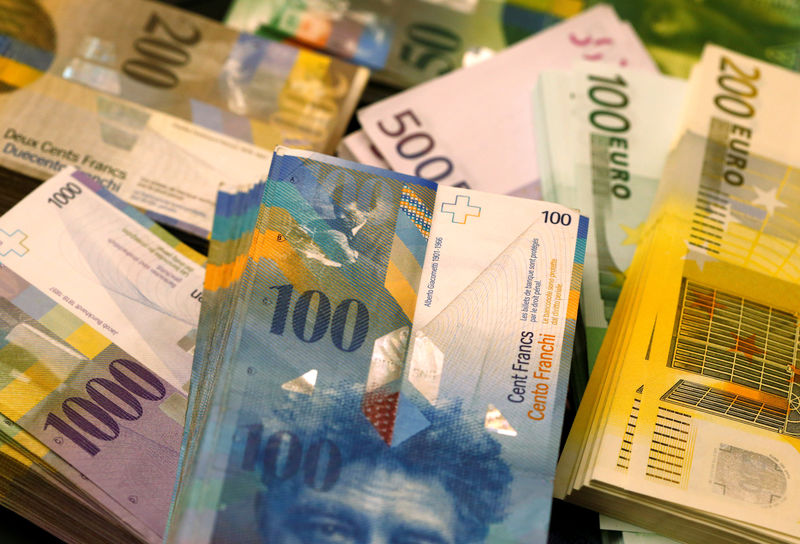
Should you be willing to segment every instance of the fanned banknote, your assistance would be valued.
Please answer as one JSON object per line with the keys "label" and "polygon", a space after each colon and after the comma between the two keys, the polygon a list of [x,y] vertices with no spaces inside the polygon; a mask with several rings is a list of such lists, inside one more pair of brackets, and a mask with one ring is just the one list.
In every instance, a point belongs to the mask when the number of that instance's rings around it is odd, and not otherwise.
{"label": "fanned banknote", "polygon": [[682,539],[722,542],[799,542],[798,517],[794,507],[800,495],[796,477],[800,468],[796,361],[800,291],[797,248],[798,182],[797,152],[800,109],[792,96],[800,86],[800,75],[715,46],[707,46],[691,77],[675,143],[668,158],[650,217],[601,350],[585,398],[559,463],[556,494]]}
{"label": "fanned banknote", "polygon": [[685,82],[661,75],[598,64],[586,64],[569,71],[543,72],[534,93],[534,109],[537,113],[538,145],[544,194],[547,199],[580,210],[591,218],[582,291],[581,307],[587,343],[588,371],[592,368],[656,191],[683,105]]}
{"label": "fanned banknote", "polygon": [[[189,376],[196,337],[205,258],[178,241],[152,221],[105,190],[88,175],[69,168],[43,184],[0,219],[0,261],[3,277],[3,337],[0,360],[4,380],[0,392],[1,416],[0,478],[12,487],[3,490],[2,502],[68,541],[127,542],[160,542],[163,536],[178,458]],[[61,523],[51,508],[60,503]],[[72,517],[76,522],[64,526],[63,520]],[[17,482],[27,482],[30,488],[18,487]]]}
{"label": "fanned banknote", "polygon": [[[229,241],[218,246],[229,262],[211,282],[207,277],[203,309],[222,320],[212,326],[217,339],[203,350],[205,375],[213,377],[213,389],[202,385],[191,392],[208,396],[190,402],[205,413],[200,427],[184,445],[184,460],[167,542],[249,541],[272,542],[287,538],[309,543],[352,538],[366,531],[393,542],[409,539],[449,542],[532,542],[546,538],[554,463],[560,431],[587,224],[584,217],[559,205],[434,185],[428,181],[305,152],[278,149],[254,221],[246,233],[253,198],[245,190],[221,200],[223,207],[239,203],[240,218],[214,225]],[[237,232],[251,241],[248,247],[237,247]]]}
{"label": "fanned banknote", "polygon": [[578,60],[599,61],[655,71],[655,66],[643,46],[636,41],[634,32],[619,19],[611,7],[598,6],[520,42],[487,60],[420,85],[359,110],[358,118],[366,134],[389,165],[396,171],[420,176],[445,185],[461,186],[492,192],[537,198],[541,196],[534,132],[531,128],[532,109],[530,95],[542,70],[568,67]]}
{"label": "fanned banknote", "polygon": [[3,68],[0,78],[0,164],[46,179],[71,164],[89,173],[123,199],[185,229],[204,236],[210,233],[215,192],[220,182],[253,183],[264,174],[269,150],[279,144],[332,152],[342,134],[365,83],[369,71],[320,54],[238,32],[215,22],[163,4],[136,0],[3,0],[0,4],[0,62]]}

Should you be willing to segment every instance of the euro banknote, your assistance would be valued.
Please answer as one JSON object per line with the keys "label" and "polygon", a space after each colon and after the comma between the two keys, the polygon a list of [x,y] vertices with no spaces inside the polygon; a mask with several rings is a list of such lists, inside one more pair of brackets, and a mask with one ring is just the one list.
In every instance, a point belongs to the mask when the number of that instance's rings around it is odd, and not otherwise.
{"label": "euro banknote", "polygon": [[222,344],[208,354],[221,364],[193,459],[177,492],[168,542],[202,542],[232,538],[269,541],[291,538],[305,542],[375,531],[390,541],[423,538],[456,541],[528,542],[546,537],[553,471],[561,422],[587,219],[558,205],[440,186],[428,181],[318,155],[283,149],[276,151],[243,268],[226,319],[229,328]]}
{"label": "euro banknote", "polygon": [[642,45],[635,43],[635,33],[621,22],[609,6],[598,6],[520,42],[487,60],[420,85],[359,110],[358,117],[364,131],[390,166],[396,171],[420,176],[445,185],[464,186],[480,190],[538,198],[541,194],[535,137],[530,125],[532,115],[530,95],[542,70],[566,67],[581,59],[654,70],[655,66]]}
{"label": "euro banknote", "polygon": [[216,22],[162,4],[133,0],[41,0],[4,0],[0,31],[5,45],[1,57],[4,67],[0,100],[0,131],[3,135],[0,163],[46,180],[69,164],[85,170],[121,197],[203,237],[210,233],[215,192],[220,182],[256,182],[268,168],[266,150],[283,143],[316,150],[333,152],[366,81],[368,71],[317,53],[239,33]]}
{"label": "euro banknote", "polygon": [[580,210],[591,218],[584,272],[581,305],[587,340],[589,371],[593,365],[657,189],[666,158],[680,118],[684,100],[685,83],[675,78],[600,64],[585,64],[568,71],[543,72],[535,91],[537,118],[544,129],[537,146],[541,164],[549,165],[542,172],[543,192],[554,201]]}
{"label": "euro banknote", "polygon": [[634,257],[645,263],[623,286],[624,312],[615,311],[594,372],[607,384],[600,389],[593,375],[586,393],[592,401],[580,410],[560,463],[557,494],[654,527],[654,516],[666,521],[657,530],[687,541],[712,537],[719,542],[798,542],[797,517],[791,506],[800,492],[794,480],[800,464],[798,456],[795,362],[798,296],[796,236],[797,134],[791,121],[800,118],[800,109],[791,97],[800,84],[797,74],[710,44],[692,73],[674,147],[667,160],[651,215],[652,225]]}

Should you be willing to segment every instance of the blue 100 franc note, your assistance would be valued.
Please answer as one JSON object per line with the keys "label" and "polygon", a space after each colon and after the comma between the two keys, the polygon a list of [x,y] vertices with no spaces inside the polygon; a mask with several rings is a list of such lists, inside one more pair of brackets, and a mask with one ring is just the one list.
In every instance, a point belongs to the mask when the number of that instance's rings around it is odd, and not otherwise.
{"label": "blue 100 franc note", "polygon": [[429,544],[545,541],[587,229],[587,219],[559,205],[436,185],[424,180],[314,154],[278,148],[275,153],[250,247],[228,319],[230,331],[219,353],[220,369],[196,443],[196,450],[176,498],[168,542],[212,542],[354,544],[379,542]]}

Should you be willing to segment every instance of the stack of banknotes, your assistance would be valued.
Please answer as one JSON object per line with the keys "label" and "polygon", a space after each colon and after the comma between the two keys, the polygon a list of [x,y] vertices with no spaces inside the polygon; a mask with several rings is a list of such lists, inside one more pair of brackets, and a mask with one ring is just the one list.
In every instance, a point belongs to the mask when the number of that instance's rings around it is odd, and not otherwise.
{"label": "stack of banknotes", "polygon": [[211,230],[217,188],[221,182],[247,183],[262,176],[271,150],[279,144],[332,153],[344,131],[367,80],[368,70],[318,53],[242,33],[208,19],[160,3],[132,0],[3,0],[0,11],[0,165],[45,180],[69,165],[79,168],[122,199],[142,209],[160,222],[206,238]]}
{"label": "stack of banknotes", "polygon": [[112,195],[86,174],[67,167],[0,218],[0,454],[0,501],[68,542],[157,543],[163,539],[178,461],[202,294],[205,258],[178,241],[148,218]]}
{"label": "stack of banknotes", "polygon": [[[637,245],[582,403],[559,462],[555,495],[684,540],[722,542],[799,542],[797,503],[800,497],[800,413],[797,357],[800,286],[797,216],[800,211],[798,160],[800,106],[794,98],[800,88],[798,74],[709,44],[693,70],[650,214],[636,234]],[[620,135],[605,134],[601,125],[591,132],[593,176],[614,188],[613,170],[620,167]],[[622,120],[621,92],[598,91],[597,78],[588,82],[587,97],[605,100],[602,118],[610,129]],[[614,78],[606,78],[602,88],[614,89]],[[626,186],[633,196],[635,175]],[[662,92],[655,108],[667,104]],[[634,163],[632,139],[629,162]],[[601,226],[589,232],[598,237]]]}
{"label": "stack of banknotes", "polygon": [[204,292],[182,456],[167,542],[352,542],[367,535],[384,542],[543,542],[546,538],[587,229],[587,218],[561,205],[451,187],[309,152],[277,148],[266,182],[220,193]]}

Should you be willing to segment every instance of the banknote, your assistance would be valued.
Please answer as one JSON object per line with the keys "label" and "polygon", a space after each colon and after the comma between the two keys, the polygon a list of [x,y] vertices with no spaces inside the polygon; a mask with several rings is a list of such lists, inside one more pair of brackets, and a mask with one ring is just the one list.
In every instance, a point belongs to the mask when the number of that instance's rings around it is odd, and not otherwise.
{"label": "banknote", "polygon": [[[581,305],[587,339],[588,361],[591,370],[653,201],[673,136],[676,131],[684,100],[685,82],[674,78],[599,64],[578,65],[571,71],[543,72],[538,83],[540,118],[547,118],[545,139],[538,142],[537,153],[549,155],[554,175],[543,175],[542,182],[557,202],[580,210],[592,218],[588,239]],[[551,131],[558,133],[552,139],[548,137]]]}
{"label": "banknote", "polygon": [[493,54],[527,36],[600,3],[612,4],[623,19],[631,23],[663,72],[686,78],[691,67],[699,59],[705,42],[711,42],[796,70],[800,69],[800,6],[779,0],[740,0],[734,3],[723,0],[696,2],[689,0],[607,0],[535,1],[463,0],[443,1],[431,0],[370,2],[366,0],[295,0],[288,2],[273,0],[234,0],[226,21],[237,28],[270,36],[289,37],[306,45],[378,69],[377,76],[401,86],[416,84],[464,65],[472,56]]}
{"label": "banknote", "polygon": [[337,156],[347,160],[385,169],[390,169],[389,166],[366,135],[363,130],[358,130],[344,137],[337,148]]}
{"label": "banknote", "polygon": [[66,167],[61,173],[48,180],[0,218],[0,262],[9,266],[76,317],[87,322],[96,332],[108,338],[176,388],[188,385],[199,316],[205,258],[177,240],[129,205],[123,203],[86,174]]}
{"label": "banknote", "polygon": [[518,43],[488,60],[430,81],[359,110],[358,117],[363,129],[383,157],[395,171],[417,175],[445,185],[465,186],[479,190],[537,198],[541,196],[534,132],[530,125],[532,110],[530,95],[542,70],[566,67],[581,59],[654,70],[655,66],[641,44],[633,44],[633,30],[621,23],[610,6],[598,6]]}
{"label": "banknote", "polygon": [[[659,0],[644,2],[636,0],[605,0],[615,8],[621,17],[632,24],[661,70],[674,76],[687,77],[692,66],[699,60],[705,44],[710,42],[796,71],[800,70],[800,7],[796,3],[777,0],[738,0],[734,2],[723,0],[707,0],[699,3],[689,0]],[[601,0],[592,0],[586,4],[593,5]]]}
{"label": "banknote", "polygon": [[461,67],[473,57],[489,56],[579,11],[583,7],[580,1],[554,2],[546,0],[537,2],[484,0],[462,0],[434,1],[427,0],[372,2],[365,0],[303,0],[279,1],[235,0],[226,17],[226,23],[242,30],[268,36],[289,38],[309,46],[369,67],[376,71],[374,76],[377,80],[400,87],[409,87]]}
{"label": "banknote", "polygon": [[307,542],[373,532],[388,540],[531,542],[546,536],[552,483],[579,289],[587,219],[559,205],[441,186],[419,179],[314,154],[277,150],[269,176],[235,307],[228,314],[231,328],[226,349],[195,458],[179,491],[167,542],[201,542],[234,538],[268,542],[290,539]]}
{"label": "banknote", "polygon": [[15,423],[4,417],[0,418],[0,501],[5,506],[19,513],[65,541],[90,540],[94,542],[157,542],[161,540],[159,534],[147,527],[125,508],[72,466]]}
{"label": "banknote", "polygon": [[[652,212],[659,225],[647,232],[648,262],[634,282],[640,290],[625,314],[614,313],[597,365],[618,376],[611,388],[617,393],[587,410],[607,414],[590,430],[579,413],[589,452],[573,472],[575,479],[567,485],[567,495],[580,501],[581,491],[613,488],[619,505],[636,505],[638,520],[652,526],[654,510],[665,521],[658,529],[682,540],[711,535],[719,542],[800,542],[797,516],[791,506],[800,493],[795,481],[800,469],[796,372],[797,312],[800,290],[797,262],[797,132],[787,128],[787,120],[800,118],[800,110],[790,96],[800,85],[800,76],[787,70],[709,44],[692,75],[674,147],[667,160]],[[637,390],[639,398],[632,404],[618,392]],[[565,451],[573,458],[576,439],[569,438]]]}
{"label": "banknote", "polygon": [[185,395],[42,292],[4,265],[0,265],[0,377],[0,413],[26,430],[93,482],[154,532],[163,534],[178,455],[183,419],[177,409]]}
{"label": "banknote", "polygon": [[[675,213],[684,242],[660,240],[661,289],[649,299],[662,322],[651,325],[653,366],[648,373],[640,416],[647,431],[659,430],[665,410],[676,409],[681,429],[692,440],[691,465],[676,466],[673,480],[687,481],[687,490],[676,493],[670,486],[636,480],[635,489],[668,487],[662,496],[681,503],[800,538],[796,516],[788,505],[800,491],[790,480],[800,469],[797,392],[794,349],[786,349],[795,342],[800,283],[797,272],[796,201],[793,195],[799,180],[797,166],[797,134],[785,130],[786,119],[800,118],[800,109],[786,96],[786,89],[800,88],[800,76],[720,48],[707,46],[696,72],[697,80],[684,119],[684,153],[676,153],[663,178],[668,184],[677,183],[675,195],[656,204]],[[675,451],[661,452],[657,444],[643,440],[632,461],[632,470],[646,472],[645,450],[669,456]],[[693,176],[676,176],[677,171],[692,172]],[[631,344],[631,352],[641,351],[641,345]],[[663,466],[658,464],[649,471],[658,473]],[[701,398],[714,398],[713,405]]]}
{"label": "banknote", "polygon": [[0,131],[3,135],[0,163],[44,179],[72,164],[94,175],[101,183],[129,202],[172,220],[179,227],[207,236],[211,226],[215,190],[221,181],[244,183],[257,181],[269,167],[266,150],[280,144],[333,152],[366,81],[367,70],[319,54],[237,32],[216,22],[161,4],[135,0],[4,0],[0,34],[3,40],[0,104]]}
{"label": "banknote", "polygon": [[189,394],[176,489],[181,485],[186,468],[191,465],[197,444],[193,437],[203,426],[208,407],[209,397],[214,388],[219,370],[219,359],[213,355],[225,341],[226,328],[224,321],[231,308],[230,303],[237,298],[237,290],[246,261],[243,257],[250,245],[266,181],[262,179],[259,183],[244,186],[226,185],[221,187],[217,198],[212,237],[210,241],[196,346],[193,360]]}

